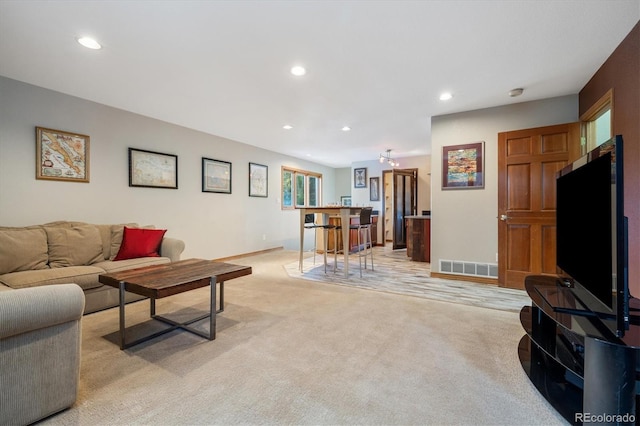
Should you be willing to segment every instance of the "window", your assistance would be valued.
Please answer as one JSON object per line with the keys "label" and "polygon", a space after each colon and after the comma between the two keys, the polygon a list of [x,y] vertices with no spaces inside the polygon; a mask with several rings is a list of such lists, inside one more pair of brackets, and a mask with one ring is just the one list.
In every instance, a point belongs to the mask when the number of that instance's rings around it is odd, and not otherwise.
{"label": "window", "polygon": [[583,154],[595,148],[612,137],[612,115],[613,91],[611,89],[601,98],[586,112],[580,118],[582,125],[582,138]]}
{"label": "window", "polygon": [[320,205],[318,201],[320,192],[319,182],[319,178],[316,176],[308,176],[308,206],[316,207]]}
{"label": "window", "polygon": [[282,169],[282,208],[285,209],[293,208],[293,171]]}
{"label": "window", "polygon": [[296,184],[295,187],[295,191],[296,207],[304,207],[306,204],[305,195],[306,179],[306,175],[299,173],[295,173],[295,179]]}
{"label": "window", "polygon": [[322,205],[322,188],[321,184],[322,180],[322,174],[289,168],[282,167],[282,209],[292,209],[296,207],[313,207]]}

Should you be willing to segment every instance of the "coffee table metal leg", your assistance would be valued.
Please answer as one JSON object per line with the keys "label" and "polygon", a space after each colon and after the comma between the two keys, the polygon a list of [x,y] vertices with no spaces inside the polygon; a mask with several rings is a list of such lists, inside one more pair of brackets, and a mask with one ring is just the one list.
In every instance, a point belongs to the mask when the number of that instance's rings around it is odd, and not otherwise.
{"label": "coffee table metal leg", "polygon": [[[216,283],[217,279],[215,275],[210,278],[210,315],[209,313],[210,323],[209,340],[215,340],[216,336],[216,312],[217,314],[216,307]],[[221,304],[222,302],[222,295],[221,297]]]}
{"label": "coffee table metal leg", "polygon": [[[180,323],[156,314],[156,302],[155,298],[150,298],[150,308],[151,318],[166,323],[172,327],[167,328],[127,343],[125,333],[125,281],[119,282],[120,300],[120,333],[120,349],[123,350],[135,345],[162,335],[179,328],[208,339],[209,340],[215,340],[216,336],[216,314],[223,310],[224,287],[222,282],[220,289],[220,298],[221,310],[217,310],[217,293],[216,288],[217,276],[212,276],[209,281],[210,289],[210,309],[209,313],[191,319],[185,322]],[[191,327],[188,325],[204,319],[209,317],[210,327],[209,334]]]}
{"label": "coffee table metal leg", "polygon": [[224,281],[220,282],[220,295],[219,300],[220,298],[220,305],[219,303],[220,309],[216,311],[219,312],[223,312],[224,310]]}
{"label": "coffee table metal leg", "polygon": [[119,284],[119,311],[120,319],[119,317],[120,327],[120,333],[119,331],[120,339],[120,348],[122,351],[125,347],[125,282],[121,281]]}

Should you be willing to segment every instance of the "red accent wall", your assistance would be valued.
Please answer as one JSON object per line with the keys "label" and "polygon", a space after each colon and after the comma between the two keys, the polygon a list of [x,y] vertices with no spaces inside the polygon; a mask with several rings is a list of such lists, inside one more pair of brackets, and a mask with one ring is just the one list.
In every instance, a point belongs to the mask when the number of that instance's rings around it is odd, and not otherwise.
{"label": "red accent wall", "polygon": [[629,220],[629,284],[631,294],[636,297],[640,297],[640,21],[631,31],[579,93],[579,116],[583,114],[609,90],[613,87],[613,114],[612,133],[622,135],[624,141],[625,181],[625,213]]}

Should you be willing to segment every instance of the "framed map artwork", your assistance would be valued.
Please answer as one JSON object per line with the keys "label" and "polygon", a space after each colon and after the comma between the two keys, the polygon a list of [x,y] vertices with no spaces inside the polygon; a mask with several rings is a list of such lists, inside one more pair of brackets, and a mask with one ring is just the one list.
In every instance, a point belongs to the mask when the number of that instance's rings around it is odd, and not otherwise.
{"label": "framed map artwork", "polygon": [[254,197],[268,197],[268,166],[249,162],[249,196]]}
{"label": "framed map artwork", "polygon": [[36,179],[54,180],[78,182],[89,182],[89,158],[90,136],[40,127],[36,127]]}
{"label": "framed map artwork", "polygon": [[232,174],[232,163],[230,162],[206,158],[202,157],[202,192],[224,193],[231,194]]}
{"label": "framed map artwork", "polygon": [[144,187],[159,188],[178,189],[178,155],[160,153],[132,148],[129,148],[129,187]]}

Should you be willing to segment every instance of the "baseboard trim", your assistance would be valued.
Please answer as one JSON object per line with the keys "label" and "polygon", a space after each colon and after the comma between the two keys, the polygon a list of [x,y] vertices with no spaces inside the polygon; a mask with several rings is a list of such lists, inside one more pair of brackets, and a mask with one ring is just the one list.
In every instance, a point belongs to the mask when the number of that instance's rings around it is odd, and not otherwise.
{"label": "baseboard trim", "polygon": [[460,275],[435,272],[431,272],[431,277],[438,278],[454,280],[463,281],[473,282],[487,284],[495,285],[499,285],[498,280],[493,278],[488,278],[473,276]]}
{"label": "baseboard trim", "polygon": [[247,253],[230,256],[221,258],[213,259],[214,261],[218,261],[222,262],[230,260],[242,258],[257,255],[284,249],[283,246],[278,246],[280,247],[276,247]]}

